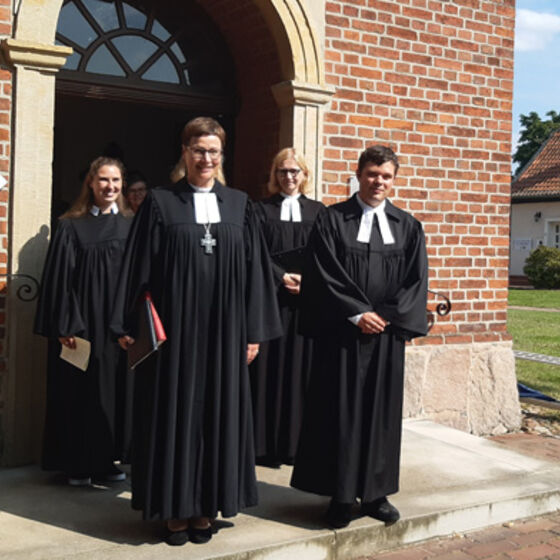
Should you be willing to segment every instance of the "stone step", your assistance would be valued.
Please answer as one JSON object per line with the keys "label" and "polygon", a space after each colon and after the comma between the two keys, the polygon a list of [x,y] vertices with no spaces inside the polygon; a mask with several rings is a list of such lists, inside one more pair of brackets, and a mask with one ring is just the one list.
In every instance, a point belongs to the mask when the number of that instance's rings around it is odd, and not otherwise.
{"label": "stone step", "polygon": [[246,510],[233,519],[217,519],[218,532],[208,544],[170,547],[161,541],[161,522],[142,522],[139,513],[130,509],[129,481],[107,487],[73,488],[37,467],[0,470],[0,556],[3,560],[84,559],[138,560],[174,558],[236,560],[347,560],[431,538],[462,532],[529,516],[550,512],[560,508],[560,464],[556,461],[540,459],[509,450],[500,444],[427,421],[404,422],[401,476],[401,491],[391,499],[403,514],[400,522],[388,527],[370,518],[355,518],[347,528],[335,531],[325,528],[321,519],[329,499],[300,492],[289,487],[290,466],[275,470],[258,467],[260,505]]}

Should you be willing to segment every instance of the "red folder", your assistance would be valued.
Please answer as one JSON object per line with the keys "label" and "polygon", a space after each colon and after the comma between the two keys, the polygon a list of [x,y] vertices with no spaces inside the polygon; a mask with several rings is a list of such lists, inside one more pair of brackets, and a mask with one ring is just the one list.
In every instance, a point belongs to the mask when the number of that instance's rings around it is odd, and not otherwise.
{"label": "red folder", "polygon": [[153,302],[150,292],[145,292],[141,297],[137,307],[137,328],[135,334],[135,343],[128,350],[128,368],[133,369],[157,350],[166,339],[166,335],[161,321]]}

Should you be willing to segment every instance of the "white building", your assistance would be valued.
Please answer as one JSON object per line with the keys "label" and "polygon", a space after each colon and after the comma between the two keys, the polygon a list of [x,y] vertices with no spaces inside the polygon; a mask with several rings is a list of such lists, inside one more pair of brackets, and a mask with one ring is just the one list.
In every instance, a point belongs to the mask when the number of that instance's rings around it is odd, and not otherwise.
{"label": "white building", "polygon": [[538,151],[516,177],[512,184],[511,234],[510,251],[510,267],[509,272],[512,283],[522,281],[525,277],[523,269],[525,262],[531,251],[540,245],[560,248],[560,129],[551,134]]}

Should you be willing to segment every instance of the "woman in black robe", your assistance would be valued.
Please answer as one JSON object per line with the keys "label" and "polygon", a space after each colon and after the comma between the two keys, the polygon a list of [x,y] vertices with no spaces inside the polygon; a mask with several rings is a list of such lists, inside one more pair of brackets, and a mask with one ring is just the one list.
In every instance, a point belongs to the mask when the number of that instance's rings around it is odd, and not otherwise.
{"label": "woman in black robe", "polygon": [[[126,355],[109,335],[109,324],[123,253],[131,221],[123,212],[122,188],[124,168],[120,160],[101,156],[92,162],[80,195],[72,208],[61,217],[50,245],[44,269],[35,325],[36,333],[50,338],[47,383],[47,407],[42,467],[47,470],[59,470],[65,472],[71,485],[89,485],[94,478],[104,481],[122,481],[126,475],[114,465],[113,461],[122,459],[129,445],[125,434],[127,403]],[[71,349],[76,347],[76,336],[91,342],[89,364],[85,372],[60,358],[61,344]]]}
{"label": "woman in black robe", "polygon": [[213,119],[201,117],[187,123],[182,135],[182,157],[187,176],[169,187],[152,189],[136,215],[127,248],[116,306],[113,328],[124,348],[134,343],[133,312],[137,299],[146,289],[150,290],[168,338],[158,352],[138,367],[135,382],[135,408],[132,465],[132,507],[143,510],[144,519],[167,520],[166,542],[171,545],[208,542],[212,535],[211,521],[220,511],[223,517],[235,516],[241,508],[256,504],[257,500],[248,363],[257,355],[259,342],[279,336],[281,330],[269,258],[250,201],[245,193],[228,188],[219,181],[225,137],[224,129]]}
{"label": "woman in black robe", "polygon": [[310,373],[312,346],[311,338],[299,334],[300,311],[299,294],[304,249],[316,217],[323,207],[322,203],[308,198],[304,194],[310,188],[310,173],[303,157],[293,148],[285,148],[275,156],[271,168],[268,189],[273,195],[257,204],[257,209],[265,239],[273,261],[273,269],[284,334],[280,337],[261,345],[260,352],[250,368],[254,416],[255,446],[257,464],[273,467],[293,463],[300,430],[304,396]]}

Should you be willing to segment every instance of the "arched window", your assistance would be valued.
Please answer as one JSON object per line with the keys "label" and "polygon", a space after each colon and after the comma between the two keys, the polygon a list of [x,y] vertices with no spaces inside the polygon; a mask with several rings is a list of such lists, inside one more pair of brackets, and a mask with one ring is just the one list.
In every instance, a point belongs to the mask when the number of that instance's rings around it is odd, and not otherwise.
{"label": "arched window", "polygon": [[227,94],[231,100],[233,77],[229,53],[213,24],[194,2],[189,0],[164,2],[148,1],[141,2],[117,0],[65,0],[60,13],[56,36],[56,44],[70,46],[74,51],[59,74],[59,81],[64,82],[63,90],[87,93],[85,84],[97,84],[98,88],[89,90],[91,94],[109,97],[138,98],[140,91],[150,90],[181,98],[181,105],[186,97],[215,96],[215,101]]}

